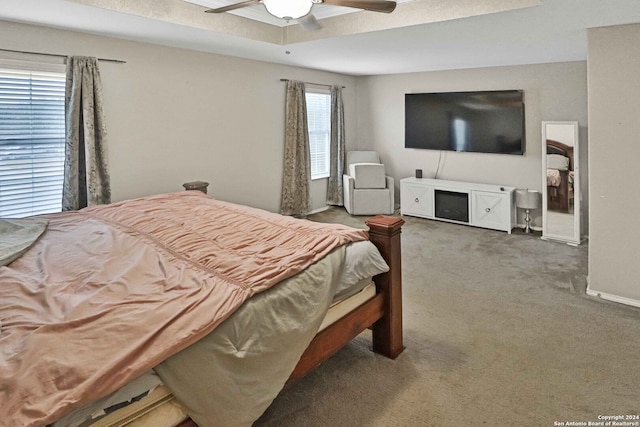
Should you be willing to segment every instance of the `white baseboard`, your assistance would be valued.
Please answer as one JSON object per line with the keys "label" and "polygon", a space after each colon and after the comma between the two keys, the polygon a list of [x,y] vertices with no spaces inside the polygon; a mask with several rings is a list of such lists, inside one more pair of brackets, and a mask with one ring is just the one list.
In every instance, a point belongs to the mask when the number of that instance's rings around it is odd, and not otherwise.
{"label": "white baseboard", "polygon": [[326,206],[316,209],[308,213],[309,214],[314,214],[318,213],[323,212],[329,209],[330,207],[331,206],[327,205]]}
{"label": "white baseboard", "polygon": [[587,286],[586,293],[587,295],[597,297],[606,300],[614,302],[632,306],[640,308],[640,300],[634,299],[629,298],[607,293],[603,292],[595,291],[589,288],[589,283]]}

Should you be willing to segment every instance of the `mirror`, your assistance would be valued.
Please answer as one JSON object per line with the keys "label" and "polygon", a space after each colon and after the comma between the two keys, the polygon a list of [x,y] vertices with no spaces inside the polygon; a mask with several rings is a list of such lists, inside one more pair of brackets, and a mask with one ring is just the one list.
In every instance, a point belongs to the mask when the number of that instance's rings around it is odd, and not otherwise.
{"label": "mirror", "polygon": [[580,244],[580,196],[578,151],[578,122],[568,122],[544,121],[542,125],[542,157],[543,181],[542,185],[543,227],[542,239],[561,241],[574,245]]}

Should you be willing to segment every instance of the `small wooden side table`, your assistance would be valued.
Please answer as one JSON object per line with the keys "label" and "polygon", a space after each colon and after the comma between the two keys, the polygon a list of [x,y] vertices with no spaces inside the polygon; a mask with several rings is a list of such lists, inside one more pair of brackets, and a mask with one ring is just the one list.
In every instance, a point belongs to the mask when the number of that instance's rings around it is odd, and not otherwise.
{"label": "small wooden side table", "polygon": [[207,192],[207,188],[209,184],[208,182],[200,181],[192,181],[194,182],[189,182],[182,184],[186,191],[187,190],[197,190],[201,191],[206,194]]}

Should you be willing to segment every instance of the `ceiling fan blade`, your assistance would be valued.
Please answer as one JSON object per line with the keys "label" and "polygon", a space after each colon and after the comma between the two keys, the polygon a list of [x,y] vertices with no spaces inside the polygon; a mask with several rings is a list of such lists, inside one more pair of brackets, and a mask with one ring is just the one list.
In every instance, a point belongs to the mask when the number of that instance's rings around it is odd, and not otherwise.
{"label": "ceiling fan blade", "polygon": [[322,3],[338,6],[357,8],[372,11],[378,12],[391,13],[395,9],[396,5],[396,1],[382,0],[323,0]]}
{"label": "ceiling fan blade", "polygon": [[221,13],[249,6],[260,3],[260,0],[248,0],[246,1],[245,1],[217,8],[205,10],[205,13]]}
{"label": "ceiling fan blade", "polygon": [[314,31],[318,30],[322,28],[322,26],[312,13],[310,13],[296,20],[299,26],[305,30],[310,31]]}

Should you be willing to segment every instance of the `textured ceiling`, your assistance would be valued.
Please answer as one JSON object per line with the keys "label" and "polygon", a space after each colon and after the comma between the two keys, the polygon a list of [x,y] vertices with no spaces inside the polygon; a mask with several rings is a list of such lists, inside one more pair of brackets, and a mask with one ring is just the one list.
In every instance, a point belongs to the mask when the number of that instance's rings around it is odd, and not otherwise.
{"label": "textured ceiling", "polygon": [[[281,27],[293,25],[297,25],[296,20],[287,21],[276,17],[268,13],[262,4],[257,4],[228,12],[232,14],[261,22]],[[320,20],[350,13],[358,12],[360,10],[352,8],[332,6],[320,3],[321,4],[314,4],[311,12],[317,20]],[[202,6],[211,9],[230,5],[242,2],[243,0],[186,0],[187,2]],[[396,0],[396,3],[402,3],[416,0]]]}

